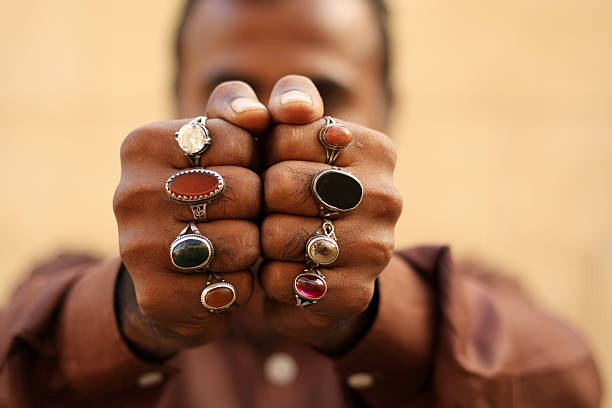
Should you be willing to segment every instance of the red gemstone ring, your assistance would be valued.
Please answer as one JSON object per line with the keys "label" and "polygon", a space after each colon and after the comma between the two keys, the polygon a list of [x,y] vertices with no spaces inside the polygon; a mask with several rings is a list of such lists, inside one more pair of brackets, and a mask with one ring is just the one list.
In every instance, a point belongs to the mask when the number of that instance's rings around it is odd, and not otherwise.
{"label": "red gemstone ring", "polygon": [[[210,273],[205,287],[201,293],[200,300],[202,305],[209,311],[214,313],[218,313],[230,308],[234,303],[236,299],[236,291],[233,285],[225,281],[222,276],[215,273]],[[218,282],[213,283],[213,279]]]}
{"label": "red gemstone ring", "polygon": [[294,281],[294,291],[297,306],[304,307],[314,304],[324,297],[327,291],[327,285],[325,277],[316,267],[311,267],[304,270],[304,272],[297,276]]}
{"label": "red gemstone ring", "polygon": [[324,117],[326,124],[321,129],[319,133],[319,139],[326,151],[326,163],[332,165],[333,165],[342,150],[350,145],[352,138],[352,132],[343,125],[337,123],[334,118],[328,116]]}
{"label": "red gemstone ring", "polygon": [[225,189],[225,182],[222,176],[218,173],[211,170],[200,168],[195,168],[181,171],[173,175],[166,181],[165,188],[169,197],[174,200],[191,204],[191,210],[196,221],[207,221],[206,207],[208,203],[219,197]]}

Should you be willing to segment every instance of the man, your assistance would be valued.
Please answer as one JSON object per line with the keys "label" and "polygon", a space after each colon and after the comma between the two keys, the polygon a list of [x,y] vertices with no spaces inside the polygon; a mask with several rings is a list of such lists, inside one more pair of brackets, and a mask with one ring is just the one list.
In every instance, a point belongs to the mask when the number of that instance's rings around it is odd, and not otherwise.
{"label": "man", "polygon": [[[156,123],[134,130],[121,147],[122,176],[113,201],[119,229],[120,258],[102,263],[83,257],[64,257],[34,272],[2,315],[0,401],[6,406],[293,406],[544,406],[593,407],[599,404],[599,380],[587,347],[571,329],[531,306],[511,284],[494,275],[454,268],[447,248],[419,247],[393,254],[393,230],[401,209],[401,197],[391,182],[396,156],[390,139],[375,129],[385,129],[389,100],[385,30],[378,0],[301,1],[195,0],[189,3],[178,41],[177,103],[179,116],[191,119]],[[358,200],[344,208],[330,205],[332,198],[345,199],[355,191],[342,188],[359,188]],[[328,192],[316,180],[326,173],[344,180]],[[313,237],[327,242],[326,251],[305,252]],[[336,143],[320,130],[329,124],[344,141]],[[207,256],[194,264],[185,247]],[[207,190],[192,181],[212,180],[218,183]],[[202,142],[202,148],[190,150],[195,142]],[[336,251],[333,261],[324,259],[331,252]]]}

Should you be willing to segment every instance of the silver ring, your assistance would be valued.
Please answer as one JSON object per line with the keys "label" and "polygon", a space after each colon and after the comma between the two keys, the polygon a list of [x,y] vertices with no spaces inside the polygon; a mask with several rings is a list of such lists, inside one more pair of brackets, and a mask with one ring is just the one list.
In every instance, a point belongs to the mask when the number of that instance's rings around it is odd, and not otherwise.
{"label": "silver ring", "polygon": [[331,220],[325,219],[323,224],[307,242],[306,245],[306,263],[311,266],[328,265],[334,262],[337,258],[339,254],[339,249],[336,236],[334,231],[334,227]]}
{"label": "silver ring", "polygon": [[329,116],[324,117],[326,123],[319,132],[319,140],[324,147],[326,152],[326,163],[332,165],[333,165],[342,150],[349,146],[352,141],[352,132],[343,125],[336,122],[335,119]]}
{"label": "silver ring", "polygon": [[[200,297],[201,304],[209,311],[215,313],[221,312],[231,307],[234,303],[236,299],[236,291],[233,285],[225,281],[222,276],[211,272],[205,286],[205,287],[202,291]],[[214,278],[217,282],[212,284]]]}
{"label": "silver ring", "polygon": [[320,209],[320,216],[327,218],[336,216],[343,212],[349,211],[357,207],[361,202],[363,195],[363,187],[360,181],[353,175],[334,166],[333,168],[324,170],[315,175],[312,181],[311,188],[312,193],[315,199],[319,203]]}
{"label": "silver ring", "polygon": [[316,267],[311,267],[306,269],[294,279],[293,288],[297,306],[304,307],[309,306],[316,303],[324,297],[327,292],[327,285],[325,277]]}
{"label": "silver ring", "polygon": [[195,168],[181,171],[173,175],[166,181],[165,186],[167,195],[172,199],[181,202],[189,203],[195,220],[207,222],[207,214],[206,212],[207,204],[219,197],[223,192],[226,186],[224,179],[219,173],[211,170],[200,168]]}
{"label": "silver ring", "polygon": [[215,253],[214,247],[210,239],[202,235],[195,224],[191,222],[182,230],[174,241],[170,244],[170,258],[173,265],[179,269],[184,270],[206,270],[213,260]]}
{"label": "silver ring", "polygon": [[188,158],[192,167],[200,167],[201,159],[202,154],[208,150],[212,144],[212,138],[209,131],[206,126],[207,117],[201,116],[194,119],[180,128],[175,134],[175,138],[183,152]]}

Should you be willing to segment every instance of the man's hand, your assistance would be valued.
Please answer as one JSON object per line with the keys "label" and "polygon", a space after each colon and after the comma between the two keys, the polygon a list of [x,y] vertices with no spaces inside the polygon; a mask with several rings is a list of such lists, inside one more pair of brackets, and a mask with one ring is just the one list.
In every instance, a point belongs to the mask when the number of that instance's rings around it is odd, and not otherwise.
{"label": "man's hand", "polygon": [[[201,292],[206,285],[209,274],[182,272],[172,265],[169,254],[169,246],[179,233],[193,218],[189,205],[171,200],[167,196],[164,187],[165,182],[171,175],[191,165],[174,138],[174,134],[187,120],[155,123],[135,130],[125,140],[121,148],[122,176],[114,197],[114,208],[119,230],[120,255],[127,272],[121,273],[117,287],[117,312],[122,332],[131,346],[146,357],[162,359],[186,347],[192,347],[218,338],[229,329],[230,311],[214,314],[203,308],[199,301]],[[208,222],[197,225],[203,235],[212,241],[216,254],[210,266],[211,271],[222,273],[225,279],[235,287],[237,296],[234,308],[248,303],[253,288],[252,275],[248,270],[260,255],[259,227],[254,222],[260,215],[262,182],[257,172],[259,160],[255,142],[251,133],[265,129],[269,122],[269,115],[265,107],[259,103],[252,89],[242,82],[227,82],[216,88],[209,101],[206,114],[209,118],[206,124],[213,137],[212,147],[202,156],[202,165],[221,174],[226,181],[226,188],[221,196],[207,206]]]}
{"label": "man's hand", "polygon": [[395,150],[389,138],[379,132],[350,123],[342,122],[352,133],[352,144],[340,154],[334,165],[354,174],[363,184],[364,193],[362,202],[356,209],[341,215],[333,221],[340,251],[338,259],[328,267],[318,267],[326,277],[328,290],[324,298],[304,309],[297,307],[293,289],[293,281],[304,269],[306,242],[322,224],[317,203],[311,194],[311,181],[317,172],[331,167],[325,164],[325,151],[318,139],[318,132],[325,123],[323,119],[323,104],[316,88],[309,79],[299,76],[288,76],[279,81],[272,92],[268,107],[272,121],[276,123],[267,136],[263,159],[267,170],[263,173],[265,218],[261,226],[262,255],[266,261],[260,271],[259,280],[267,296],[265,307],[266,316],[274,327],[287,336],[304,341],[322,350],[333,353],[345,351],[367,328],[369,316],[365,313],[373,297],[376,279],[391,259],[394,246],[394,227],[402,209],[402,201],[392,179],[396,158]]}

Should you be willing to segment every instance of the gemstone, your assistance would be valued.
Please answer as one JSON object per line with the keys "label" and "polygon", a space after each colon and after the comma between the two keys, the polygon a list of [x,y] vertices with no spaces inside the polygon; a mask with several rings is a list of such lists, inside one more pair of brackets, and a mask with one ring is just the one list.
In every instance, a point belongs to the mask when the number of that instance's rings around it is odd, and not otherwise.
{"label": "gemstone", "polygon": [[203,295],[203,302],[207,306],[214,309],[218,309],[225,308],[229,306],[234,302],[235,298],[235,293],[231,286],[226,283],[217,283],[219,284],[214,284],[205,289],[205,293]]}
{"label": "gemstone", "polygon": [[341,125],[331,125],[325,129],[323,137],[326,143],[334,147],[340,148],[345,147],[349,145],[352,139],[352,135],[349,129]]}
{"label": "gemstone", "polygon": [[313,180],[313,184],[312,188],[316,198],[321,204],[330,209],[340,211],[345,211],[350,210],[358,206],[361,201],[363,193],[363,189],[361,184],[358,179],[351,174],[338,169],[331,169],[320,172]]}
{"label": "gemstone", "polygon": [[183,151],[188,154],[195,154],[201,152],[206,146],[210,144],[211,140],[209,136],[201,126],[192,123],[188,123],[180,128],[176,135],[176,140]]}
{"label": "gemstone", "polygon": [[295,280],[294,285],[295,289],[300,296],[310,299],[316,300],[320,299],[325,295],[327,288],[326,282],[321,277],[316,274],[312,273],[304,273],[297,276]]}
{"label": "gemstone", "polygon": [[190,269],[204,267],[210,262],[213,255],[212,246],[205,237],[181,237],[171,245],[171,258],[174,265],[183,269]]}
{"label": "gemstone", "polygon": [[306,246],[306,251],[309,258],[316,263],[325,265],[333,263],[337,258],[339,253],[339,249],[336,241],[329,237],[323,236],[315,236],[310,238]]}
{"label": "gemstone", "polygon": [[223,179],[219,173],[210,170],[198,169],[193,169],[180,172],[170,178],[166,185],[168,194],[173,198],[182,201],[209,201],[221,193],[225,186]]}

